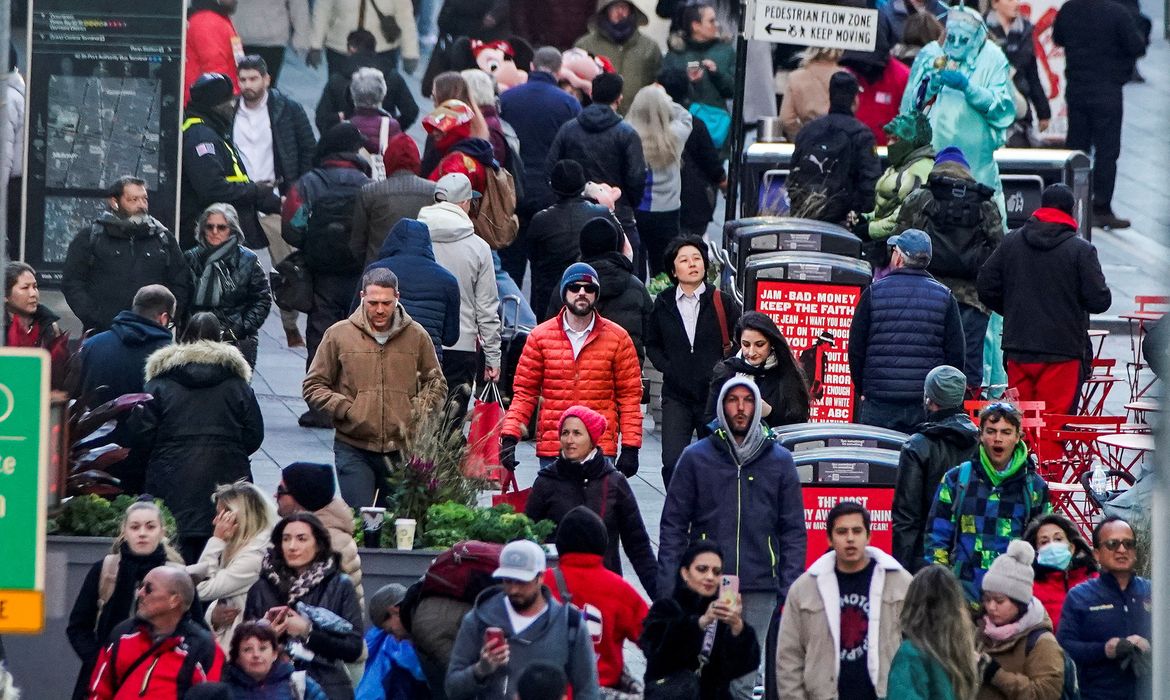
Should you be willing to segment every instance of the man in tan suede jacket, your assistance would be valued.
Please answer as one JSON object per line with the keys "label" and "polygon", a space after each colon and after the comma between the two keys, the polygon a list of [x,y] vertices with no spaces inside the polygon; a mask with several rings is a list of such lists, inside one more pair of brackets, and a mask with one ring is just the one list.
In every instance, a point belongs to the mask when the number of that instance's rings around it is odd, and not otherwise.
{"label": "man in tan suede jacket", "polygon": [[428,411],[438,409],[446,393],[446,384],[429,334],[398,305],[398,278],[387,269],[375,268],[362,275],[361,305],[350,317],[331,326],[324,336],[303,383],[303,396],[309,407],[332,415],[335,429],[335,459],[342,499],[354,507],[370,504],[383,505],[390,501],[388,476],[397,461],[408,431]]}

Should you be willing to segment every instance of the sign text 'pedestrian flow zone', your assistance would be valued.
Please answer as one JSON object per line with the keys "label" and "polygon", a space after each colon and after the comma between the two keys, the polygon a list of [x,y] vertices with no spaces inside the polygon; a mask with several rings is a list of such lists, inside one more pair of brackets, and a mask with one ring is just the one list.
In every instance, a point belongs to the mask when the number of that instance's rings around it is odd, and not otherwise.
{"label": "sign text 'pedestrian flow zone'", "polygon": [[749,38],[768,42],[848,50],[873,51],[876,45],[878,10],[798,2],[786,0],[755,0],[751,16],[752,21],[748,31]]}

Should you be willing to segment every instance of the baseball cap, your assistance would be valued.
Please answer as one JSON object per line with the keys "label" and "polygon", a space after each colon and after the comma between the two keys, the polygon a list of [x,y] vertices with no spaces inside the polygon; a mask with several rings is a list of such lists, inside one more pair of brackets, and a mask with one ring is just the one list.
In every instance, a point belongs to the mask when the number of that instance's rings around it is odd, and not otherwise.
{"label": "baseball cap", "polygon": [[443,176],[436,182],[434,195],[435,201],[442,202],[461,203],[466,201],[481,198],[481,193],[474,191],[467,176],[462,173],[450,173]]}
{"label": "baseball cap", "polygon": [[932,254],[932,246],[930,236],[920,229],[907,229],[901,233],[888,238],[888,245],[897,247],[903,254],[911,258],[930,258]]}
{"label": "baseball cap", "polygon": [[518,540],[507,544],[501,552],[499,557],[500,565],[493,573],[493,578],[528,582],[533,580],[547,569],[545,551],[537,544],[530,540]]}

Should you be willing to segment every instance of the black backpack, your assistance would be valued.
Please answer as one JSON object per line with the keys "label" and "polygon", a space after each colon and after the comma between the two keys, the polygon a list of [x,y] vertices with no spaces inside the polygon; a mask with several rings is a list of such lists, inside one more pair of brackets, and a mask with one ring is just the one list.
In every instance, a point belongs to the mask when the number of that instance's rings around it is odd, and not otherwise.
{"label": "black backpack", "polygon": [[852,142],[848,133],[840,129],[825,129],[821,128],[816,140],[808,145],[799,143],[794,154],[794,165],[787,181],[791,215],[835,223],[843,222],[849,212],[853,194],[851,183],[854,156]]}
{"label": "black backpack", "polygon": [[994,250],[994,243],[987,238],[984,228],[983,214],[984,204],[990,201],[994,193],[991,188],[979,183],[943,175],[931,175],[926,184],[934,199],[923,209],[926,215],[925,230],[930,235],[933,250],[928,272],[936,276],[975,280],[981,267]]}
{"label": "black backpack", "polygon": [[354,257],[349,248],[353,215],[358,194],[365,182],[357,180],[333,182],[316,169],[305,175],[319,178],[321,185],[308,208],[308,215],[302,248],[308,269],[315,274],[355,274],[362,272],[362,262]]}

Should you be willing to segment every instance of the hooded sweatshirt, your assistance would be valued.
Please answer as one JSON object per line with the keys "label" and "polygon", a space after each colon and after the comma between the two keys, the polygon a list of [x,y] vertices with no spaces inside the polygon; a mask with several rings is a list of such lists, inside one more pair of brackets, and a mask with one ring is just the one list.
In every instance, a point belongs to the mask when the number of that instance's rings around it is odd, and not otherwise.
{"label": "hooded sweatshirt", "polygon": [[[528,666],[537,661],[548,663],[563,669],[572,689],[574,700],[599,700],[597,668],[591,636],[583,620],[574,621],[569,618],[580,614],[576,608],[563,605],[555,600],[547,588],[542,587],[540,594],[548,607],[520,634],[513,631],[502,588],[495,586],[484,590],[478,597],[472,610],[464,616],[452,652],[445,683],[446,694],[449,700],[505,700],[513,696],[518,678]],[[479,660],[485,631],[489,626],[502,629],[510,651],[509,663],[481,681],[475,679],[474,668]]]}
{"label": "hooded sweatshirt", "polygon": [[460,332],[458,341],[443,348],[464,352],[476,352],[477,338],[481,340],[488,367],[501,366],[499,296],[491,250],[487,243],[476,235],[472,221],[458,205],[447,202],[438,202],[421,210],[417,219],[429,228],[435,260],[455,277],[459,284],[460,307]]}
{"label": "hooded sweatshirt", "polygon": [[610,106],[594,103],[583,109],[577,118],[565,123],[556,136],[546,158],[546,166],[549,173],[558,161],[566,159],[574,160],[581,164],[588,180],[618,186],[622,191],[622,197],[616,204],[620,214],[629,214],[641,202],[646,184],[646,169],[640,136]]}

